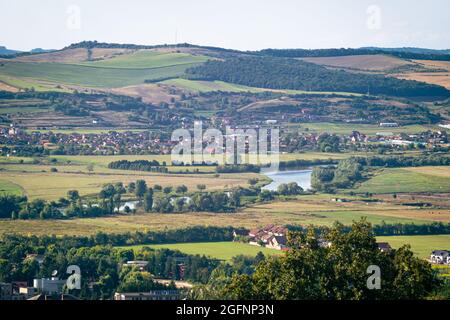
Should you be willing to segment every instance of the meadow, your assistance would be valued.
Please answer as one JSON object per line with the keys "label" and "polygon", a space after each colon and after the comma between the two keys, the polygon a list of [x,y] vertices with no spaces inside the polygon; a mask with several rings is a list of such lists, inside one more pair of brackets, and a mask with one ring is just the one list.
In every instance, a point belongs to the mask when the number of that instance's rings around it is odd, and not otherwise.
{"label": "meadow", "polygon": [[337,195],[317,195],[299,196],[295,199],[255,205],[246,208],[235,213],[187,213],[177,214],[141,213],[129,215],[120,215],[104,217],[62,220],[0,220],[0,234],[9,233],[31,234],[80,235],[90,235],[98,232],[113,233],[186,228],[193,225],[208,226],[225,226],[244,227],[249,229],[265,226],[269,224],[282,225],[308,225],[313,224],[331,226],[336,220],[348,225],[362,217],[375,224],[388,223],[405,223],[426,224],[435,221],[450,222],[450,211],[445,209],[424,209],[387,202],[366,203],[351,197],[354,201],[338,203],[331,200]]}
{"label": "meadow", "polygon": [[418,256],[422,258],[429,258],[432,251],[435,250],[450,250],[450,235],[421,235],[419,236],[393,236],[377,237],[377,241],[382,242],[387,242],[394,248],[398,248],[402,246],[407,244],[411,245],[412,251]]}
{"label": "meadow", "polygon": [[139,250],[144,247],[148,247],[154,249],[163,249],[178,250],[186,254],[195,255],[203,255],[220,260],[229,261],[235,256],[240,255],[255,256],[260,252],[266,255],[279,255],[283,253],[278,250],[255,246],[244,243],[232,242],[204,242],[200,243],[182,243],[168,244],[148,245],[126,246],[121,248]]}
{"label": "meadow", "polygon": [[148,50],[144,50],[121,52],[110,52],[106,54],[107,59],[102,58],[103,56],[96,52],[97,59],[89,61],[87,51],[80,52],[75,50],[64,51],[41,55],[37,55],[32,59],[21,59],[3,60],[0,69],[0,81],[15,88],[33,88],[38,91],[68,91],[55,84],[64,84],[88,87],[105,88],[113,88],[141,84],[148,80],[175,78],[181,76],[187,68],[195,66],[210,59],[205,56],[182,53],[166,53]]}
{"label": "meadow", "polygon": [[325,132],[339,134],[349,134],[353,131],[359,131],[364,134],[371,136],[375,135],[382,132],[387,133],[391,133],[395,134],[400,133],[418,133],[423,132],[429,130],[439,130],[439,127],[436,125],[409,125],[397,127],[387,128],[379,127],[378,125],[364,124],[333,123],[328,123],[324,122],[318,123],[310,122],[312,123],[298,124],[289,124],[287,125],[289,128],[298,130],[299,132],[308,133],[320,133]]}
{"label": "meadow", "polygon": [[20,195],[24,192],[23,191],[20,186],[10,181],[0,179],[0,195],[6,194],[11,195]]}
{"label": "meadow", "polygon": [[0,180],[20,186],[23,190],[23,194],[28,196],[30,199],[41,198],[47,200],[56,200],[62,197],[66,197],[67,191],[75,189],[78,190],[81,196],[94,195],[100,191],[103,185],[110,183],[122,182],[126,185],[131,182],[141,179],[146,181],[149,186],[158,184],[164,187],[169,186],[175,187],[182,184],[186,185],[191,190],[196,190],[197,184],[204,184],[209,191],[248,185],[248,179],[257,175],[255,174],[221,174],[219,179],[213,174],[161,174],[136,171],[117,172],[111,173],[79,172],[74,168],[70,167],[73,171],[68,171],[64,172],[64,166],[59,172],[50,172],[51,166],[38,167],[34,166],[28,166],[28,171],[24,170],[20,170],[14,171],[15,167],[8,167],[11,165],[5,165],[10,169],[7,171],[0,171]]}
{"label": "meadow", "polygon": [[145,80],[151,80],[172,77],[177,77],[184,74],[185,69],[196,64],[189,64],[149,68],[140,68],[132,69],[99,67],[69,64],[56,63],[6,62],[0,69],[0,74],[16,77],[27,77],[36,80],[42,80],[59,83],[91,87],[98,87],[109,88],[120,87],[144,83]]}
{"label": "meadow", "polygon": [[353,191],[357,192],[386,193],[402,193],[425,192],[435,192],[446,193],[450,192],[450,176],[449,178],[450,167],[446,166],[437,166],[433,167],[396,168],[378,169],[372,178],[364,182]]}
{"label": "meadow", "polygon": [[141,50],[128,54],[120,55],[110,59],[94,61],[86,61],[78,63],[78,64],[86,66],[91,66],[107,68],[120,68],[131,69],[140,68],[144,69],[151,68],[158,68],[179,65],[189,65],[189,64],[206,62],[210,58],[205,56],[182,53],[166,53],[158,51],[146,50]]}

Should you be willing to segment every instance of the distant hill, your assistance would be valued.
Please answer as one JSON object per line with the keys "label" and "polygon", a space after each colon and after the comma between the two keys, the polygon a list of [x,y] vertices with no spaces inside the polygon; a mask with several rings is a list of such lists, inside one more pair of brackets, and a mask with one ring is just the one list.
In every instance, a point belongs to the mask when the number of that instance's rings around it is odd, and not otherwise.
{"label": "distant hill", "polygon": [[29,51],[29,52],[34,54],[43,53],[47,53],[52,52],[57,50],[53,49],[48,49],[36,48]]}
{"label": "distant hill", "polygon": [[0,55],[12,55],[20,52],[20,51],[9,49],[8,49],[4,46],[0,46]]}
{"label": "distant hill", "polygon": [[420,54],[450,54],[450,49],[447,49],[441,50],[424,48],[410,47],[393,48],[373,47],[363,47],[359,49],[364,49],[377,51],[396,52],[404,52]]}
{"label": "distant hill", "polygon": [[25,55],[34,54],[47,53],[55,51],[56,50],[50,49],[48,49],[36,48],[29,51],[21,51],[17,50],[9,49],[4,46],[0,46],[0,56],[8,56]]}
{"label": "distant hill", "polygon": [[277,57],[294,58],[330,57],[343,56],[368,55],[379,54],[385,54],[397,57],[403,59],[430,60],[443,61],[450,61],[450,53],[418,52],[409,51],[405,48],[401,49],[391,49],[393,50],[376,48],[361,48],[357,49],[353,48],[333,48],[329,49],[265,49],[254,53],[261,55]]}

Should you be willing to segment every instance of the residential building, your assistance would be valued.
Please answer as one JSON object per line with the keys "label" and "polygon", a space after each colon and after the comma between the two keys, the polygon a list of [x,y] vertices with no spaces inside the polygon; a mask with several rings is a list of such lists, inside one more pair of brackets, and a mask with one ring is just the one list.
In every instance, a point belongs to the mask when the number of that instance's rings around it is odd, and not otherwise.
{"label": "residential building", "polygon": [[124,293],[116,292],[114,296],[114,300],[180,300],[182,297],[180,290],[154,290],[149,292],[138,292]]}
{"label": "residential building", "polygon": [[378,125],[381,127],[398,127],[399,125],[398,123],[394,122],[382,122]]}
{"label": "residential building", "polygon": [[53,278],[48,278],[34,279],[33,282],[33,287],[38,290],[37,291],[42,293],[51,295],[54,294],[60,294],[62,293],[62,289],[64,285],[66,282],[66,280],[61,280],[57,277],[51,277]]}
{"label": "residential building", "polygon": [[141,261],[137,260],[135,261],[127,261],[124,265],[123,263],[123,267],[136,267],[141,271],[142,271],[146,270],[147,264],[148,266],[148,261]]}
{"label": "residential building", "polygon": [[434,252],[433,250],[430,256],[430,260],[432,263],[439,264],[450,264],[449,261],[450,255],[450,251],[446,250],[435,250]]}
{"label": "residential building", "polygon": [[389,243],[385,242],[377,242],[378,248],[381,252],[388,252],[392,250],[392,248]]}

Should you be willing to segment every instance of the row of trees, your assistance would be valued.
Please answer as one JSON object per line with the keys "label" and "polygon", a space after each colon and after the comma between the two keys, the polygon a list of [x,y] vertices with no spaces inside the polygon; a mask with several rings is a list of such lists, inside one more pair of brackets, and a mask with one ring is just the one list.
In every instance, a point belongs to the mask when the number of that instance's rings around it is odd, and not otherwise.
{"label": "row of trees", "polygon": [[279,57],[293,58],[314,57],[329,57],[342,56],[361,55],[386,54],[405,59],[434,60],[450,61],[450,54],[446,53],[440,53],[436,51],[432,52],[425,49],[410,49],[412,48],[405,49],[363,48],[331,48],[329,49],[266,49],[258,51],[257,54]]}
{"label": "row of trees", "polygon": [[162,165],[156,160],[137,160],[133,161],[123,160],[118,160],[120,161],[115,161],[108,164],[108,168],[112,169],[131,170],[143,171],[158,172],[166,172],[169,170],[165,166],[165,161]]}

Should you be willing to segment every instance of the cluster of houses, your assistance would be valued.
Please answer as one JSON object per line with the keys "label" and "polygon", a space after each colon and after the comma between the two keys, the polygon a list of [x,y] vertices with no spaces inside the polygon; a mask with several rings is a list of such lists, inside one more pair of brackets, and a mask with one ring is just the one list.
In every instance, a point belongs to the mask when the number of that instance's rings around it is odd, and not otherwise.
{"label": "cluster of houses", "polygon": [[[67,283],[67,279],[60,279],[56,273],[50,278],[39,278],[33,279],[33,283],[30,287],[26,281],[15,281],[8,283],[4,283],[0,282],[0,300],[77,300],[78,298],[70,294],[66,293],[64,289]],[[190,283],[183,281],[174,281],[176,289],[168,290],[157,290],[142,292],[116,292],[113,298],[115,300],[179,300],[183,298],[188,290],[193,287]],[[148,261],[135,260],[128,261],[118,267],[125,268],[133,268],[140,271],[147,271]],[[35,259],[39,264],[43,264],[44,256],[40,254],[28,254],[24,260]],[[180,278],[183,279],[185,270],[184,263],[178,264]],[[156,282],[166,285],[170,284],[173,280],[167,279],[152,279]],[[89,283],[89,288],[93,285]]]}
{"label": "cluster of houses", "polygon": [[104,155],[117,154],[138,154],[142,152],[160,154],[169,154],[175,142],[168,140],[164,140],[148,131],[136,132],[127,131],[123,132],[110,131],[103,133],[91,133],[87,134],[79,133],[59,133],[34,131],[30,133],[12,125],[8,128],[0,128],[0,144],[5,145],[40,145],[50,149],[62,146],[67,149],[71,149],[75,152],[82,154]]}
{"label": "cluster of houses", "polygon": [[[287,241],[287,236],[288,228],[281,226],[276,226],[272,224],[263,227],[250,230],[234,230],[234,233],[233,233],[235,240],[243,240],[242,236],[250,245],[261,246],[268,248],[279,250],[288,250]],[[383,252],[388,252],[392,250],[392,248],[389,243],[385,242],[377,242],[378,249]],[[324,239],[318,239],[318,245],[321,247],[329,247],[333,244],[331,242]]]}
{"label": "cluster of houses", "polygon": [[280,250],[287,250],[287,245],[286,247],[287,241],[286,235],[288,230],[284,227],[272,225],[269,225],[263,228],[250,230],[248,234],[249,240],[249,244],[255,245],[266,246],[264,247]]}
{"label": "cluster of houses", "polygon": [[254,229],[249,231],[247,230],[235,230],[234,235],[235,239],[242,237],[246,238],[246,239],[250,245],[263,246],[269,248],[280,250],[287,250],[287,239],[286,237],[288,229],[284,227],[272,225],[268,225],[268,226],[261,228]]}

